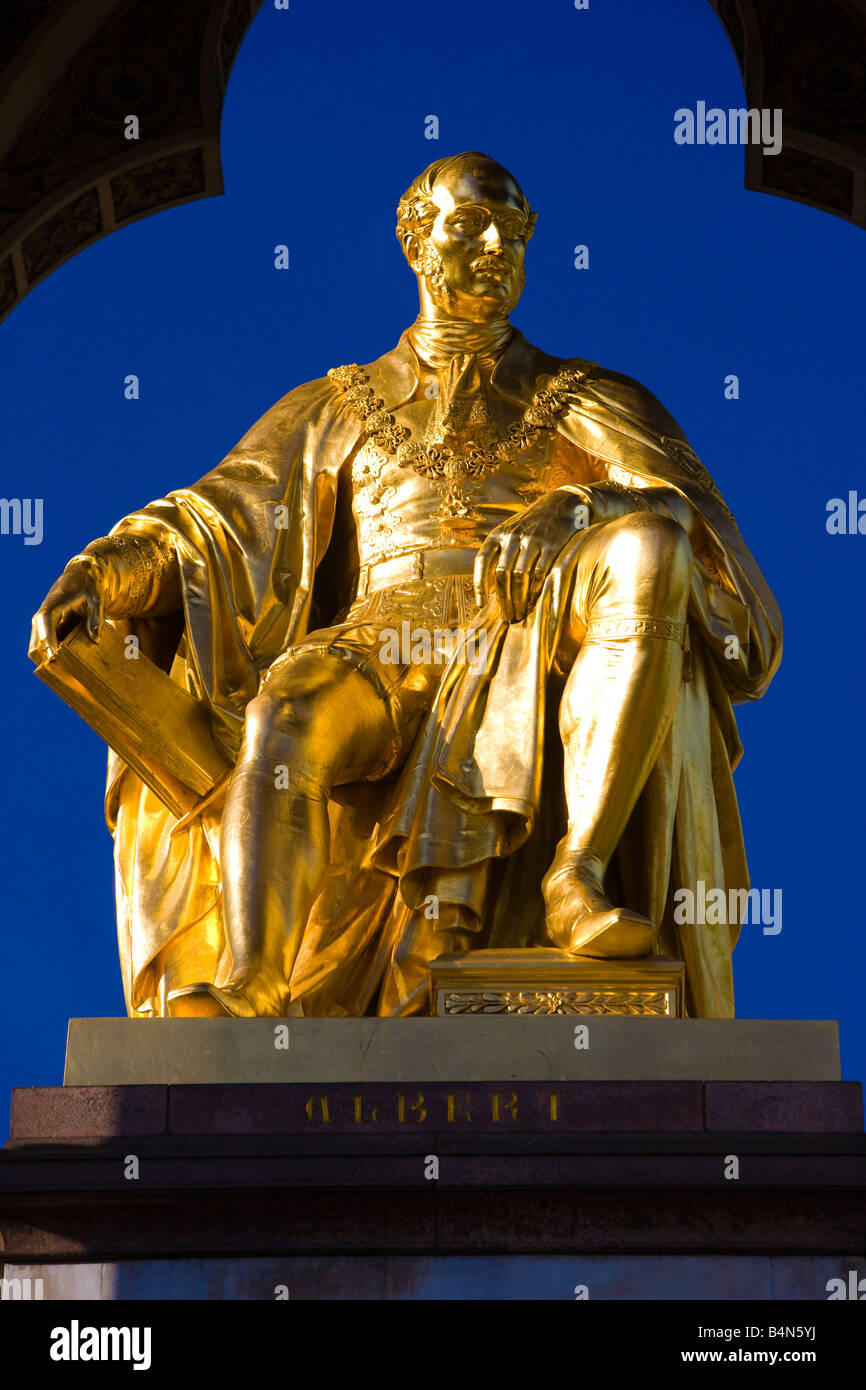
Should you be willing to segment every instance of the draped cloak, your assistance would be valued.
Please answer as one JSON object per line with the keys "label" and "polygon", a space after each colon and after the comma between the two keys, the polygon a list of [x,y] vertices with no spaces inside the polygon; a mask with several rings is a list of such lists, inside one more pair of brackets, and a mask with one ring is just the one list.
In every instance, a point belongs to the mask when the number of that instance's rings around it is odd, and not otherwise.
{"label": "draped cloak", "polygon": [[[485,661],[468,665],[457,653],[402,769],[381,781],[336,788],[329,804],[333,845],[328,878],[315,904],[291,979],[292,1011],[314,1015],[374,1014],[401,940],[432,894],[443,907],[443,922],[476,929],[478,946],[544,945],[541,880],[566,825],[556,713],[556,645],[566,600],[561,568],[549,577],[537,606],[521,624],[505,625],[488,604]],[[690,507],[695,560],[689,607],[689,666],[672,724],[610,867],[610,897],[660,923],[658,950],[686,961],[686,1005],[691,1016],[733,1017],[732,952],[737,924],[678,925],[672,898],[677,886],[747,890],[749,881],[732,773],[742,753],[732,706],[762,696],[781,657],[781,620],[777,605],[713,481],[666,410],[639,382],[593,366],[555,422],[559,434],[599,464],[599,481],[632,488],[669,488],[675,508]],[[273,660],[310,632],[330,624],[355,594],[358,552],[335,528],[339,476],[366,436],[325,377],[292,390],[261,418],[213,472],[128,516],[114,529],[168,537],[178,558],[183,615],[128,621],[147,651],[209,710],[214,738],[230,763],[238,756],[246,706]],[[127,1007],[134,1016],[161,1014],[167,990],[200,980],[223,981],[231,962],[223,927],[219,853],[220,801],[181,826],[131,769],[110,753],[105,814],[114,835],[119,944]],[[522,407],[563,364],[515,333],[492,373],[492,388]],[[421,368],[405,332],[396,348],[365,368],[387,411],[397,412],[416,392]]]}

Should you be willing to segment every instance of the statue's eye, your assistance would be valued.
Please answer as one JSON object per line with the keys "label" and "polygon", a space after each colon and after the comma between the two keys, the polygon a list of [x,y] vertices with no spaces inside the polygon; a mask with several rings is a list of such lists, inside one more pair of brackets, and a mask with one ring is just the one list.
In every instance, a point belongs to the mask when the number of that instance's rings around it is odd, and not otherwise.
{"label": "statue's eye", "polygon": [[462,212],[454,215],[451,220],[451,225],[461,231],[472,233],[480,231],[482,227],[482,220],[479,214],[470,212]]}

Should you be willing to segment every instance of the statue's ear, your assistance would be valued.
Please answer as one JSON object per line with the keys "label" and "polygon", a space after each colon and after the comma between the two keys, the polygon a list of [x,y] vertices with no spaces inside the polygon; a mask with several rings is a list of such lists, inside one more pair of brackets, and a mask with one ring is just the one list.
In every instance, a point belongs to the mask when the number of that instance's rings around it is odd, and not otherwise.
{"label": "statue's ear", "polygon": [[423,254],[424,236],[414,231],[405,231],[400,239],[403,251],[410,266],[416,271],[417,263]]}
{"label": "statue's ear", "polygon": [[529,214],[527,221],[528,223],[528,228],[525,240],[525,244],[528,244],[534,233],[537,221],[538,214],[534,212]]}

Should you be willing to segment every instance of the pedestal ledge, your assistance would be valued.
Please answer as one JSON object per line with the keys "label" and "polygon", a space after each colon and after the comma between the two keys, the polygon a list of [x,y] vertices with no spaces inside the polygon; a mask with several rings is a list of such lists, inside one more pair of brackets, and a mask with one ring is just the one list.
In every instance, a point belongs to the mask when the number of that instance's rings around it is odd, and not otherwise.
{"label": "pedestal ledge", "polygon": [[837,1023],[830,1021],[725,1020],[655,1017],[539,1015],[517,1018],[482,1014],[474,1017],[231,1019],[76,1019],[70,1020],[64,1085],[69,1086],[277,1083],[350,1083],[618,1081],[834,1082],[841,1078]]}

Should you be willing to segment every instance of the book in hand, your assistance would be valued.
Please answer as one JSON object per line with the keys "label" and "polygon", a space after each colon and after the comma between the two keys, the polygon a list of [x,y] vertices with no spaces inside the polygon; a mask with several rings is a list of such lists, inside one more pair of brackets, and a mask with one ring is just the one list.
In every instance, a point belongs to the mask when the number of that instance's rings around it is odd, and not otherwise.
{"label": "book in hand", "polygon": [[81,623],[66,636],[53,656],[37,666],[35,674],[77,712],[132,769],[178,819],[191,818],[226,780],[231,769],[214,742],[206,707],[177,684],[139,650],[135,659],[126,659],[124,638],[106,622],[97,642],[90,638]]}

